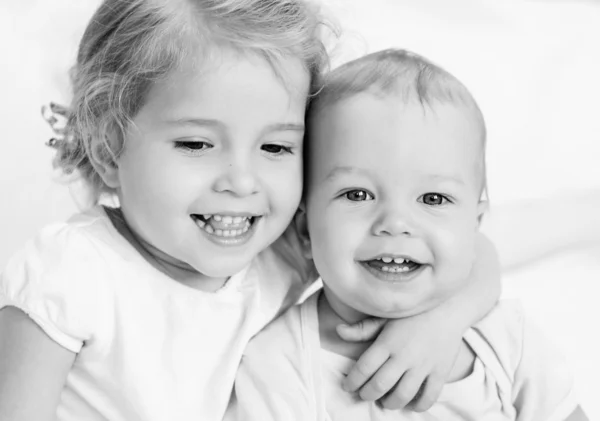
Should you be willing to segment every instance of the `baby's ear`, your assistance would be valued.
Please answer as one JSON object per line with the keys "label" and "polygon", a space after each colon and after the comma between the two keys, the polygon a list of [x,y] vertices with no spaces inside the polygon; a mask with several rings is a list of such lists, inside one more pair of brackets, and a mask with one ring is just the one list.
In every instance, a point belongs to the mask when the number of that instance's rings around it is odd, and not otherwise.
{"label": "baby's ear", "polygon": [[303,256],[308,259],[312,259],[312,255],[311,244],[307,224],[307,218],[304,205],[301,204],[298,210],[294,219],[294,224],[299,238]]}
{"label": "baby's ear", "polygon": [[478,228],[481,226],[482,220],[485,214],[488,212],[489,208],[489,202],[486,200],[480,200],[478,204],[477,213],[478,224]]}

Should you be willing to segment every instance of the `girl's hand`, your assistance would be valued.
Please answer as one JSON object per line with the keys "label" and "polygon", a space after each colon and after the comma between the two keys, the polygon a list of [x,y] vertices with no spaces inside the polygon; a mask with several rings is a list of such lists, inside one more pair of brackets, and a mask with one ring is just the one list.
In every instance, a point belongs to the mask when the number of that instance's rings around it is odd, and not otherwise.
{"label": "girl's hand", "polygon": [[357,326],[338,326],[338,334],[346,341],[364,341],[374,339],[382,328],[381,332],[371,347],[365,351],[346,378],[343,387],[350,392],[358,392],[362,399],[371,401],[378,400],[384,408],[391,409],[409,408],[419,412],[428,410],[437,400],[442,389],[451,372],[459,350],[463,332],[452,318],[448,318],[446,313],[435,310],[408,318],[395,320],[367,319]]}

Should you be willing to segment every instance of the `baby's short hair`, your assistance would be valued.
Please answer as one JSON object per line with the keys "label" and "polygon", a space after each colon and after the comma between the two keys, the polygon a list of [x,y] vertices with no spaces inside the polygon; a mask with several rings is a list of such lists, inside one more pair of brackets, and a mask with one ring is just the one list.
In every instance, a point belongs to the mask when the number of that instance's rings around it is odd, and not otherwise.
{"label": "baby's short hair", "polygon": [[82,177],[91,190],[92,199],[97,202],[101,193],[112,193],[95,168],[95,160],[112,161],[117,159],[123,148],[123,135],[127,127],[143,105],[148,92],[154,83],[165,78],[185,60],[193,60],[201,65],[211,57],[207,53],[212,48],[228,47],[245,54],[258,55],[270,63],[277,74],[285,80],[278,68],[278,60],[287,57],[297,57],[310,74],[313,83],[328,63],[328,54],[319,34],[323,23],[317,9],[304,0],[104,0],[90,21],[80,43],[77,61],[71,72],[73,99],[67,114],[67,123],[61,138],[52,144],[58,150],[53,164],[68,174],[75,173]]}
{"label": "baby's short hair", "polygon": [[[483,194],[486,188],[485,154],[486,130],[482,112],[468,89],[453,75],[419,55],[403,49],[386,49],[362,57],[344,64],[325,75],[321,81],[319,90],[311,102],[308,114],[309,126],[318,114],[340,101],[360,93],[368,92],[376,95],[397,97],[408,104],[413,102],[429,108],[434,108],[436,104],[455,104],[469,109],[480,125],[481,133],[481,193]],[[310,147],[308,142],[306,150]]]}

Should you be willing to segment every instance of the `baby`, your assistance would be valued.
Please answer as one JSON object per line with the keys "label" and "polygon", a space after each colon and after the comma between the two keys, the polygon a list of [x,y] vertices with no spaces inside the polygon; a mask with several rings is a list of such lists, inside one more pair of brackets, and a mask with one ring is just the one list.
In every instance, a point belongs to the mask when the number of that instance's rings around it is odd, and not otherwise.
{"label": "baby", "polygon": [[[303,212],[296,221],[323,281],[323,289],[286,313],[260,333],[248,346],[236,379],[236,406],[229,413],[238,419],[277,420],[586,420],[573,395],[571,377],[561,357],[524,319],[522,310],[515,302],[503,302],[464,335],[457,361],[437,403],[424,413],[405,410],[389,410],[342,389],[341,383],[355,360],[368,344],[353,344],[342,341],[334,329],[340,322],[353,323],[369,317],[406,318],[431,310],[463,288],[473,265],[479,225],[486,208],[485,146],[486,132],[482,114],[470,93],[456,78],[419,56],[402,50],[385,50],[355,60],[330,73],[310,109]],[[423,372],[407,371],[404,376],[423,379]],[[423,394],[431,383],[426,379],[418,394]]]}

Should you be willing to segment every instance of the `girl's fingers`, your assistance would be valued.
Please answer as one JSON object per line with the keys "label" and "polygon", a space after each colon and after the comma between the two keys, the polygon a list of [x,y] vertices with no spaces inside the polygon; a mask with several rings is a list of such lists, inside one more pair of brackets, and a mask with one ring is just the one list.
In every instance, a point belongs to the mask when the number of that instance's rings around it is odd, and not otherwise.
{"label": "girl's fingers", "polygon": [[420,389],[426,378],[426,373],[418,370],[408,370],[402,377],[395,388],[382,399],[381,403],[384,408],[389,409],[400,409],[406,407],[418,394]]}
{"label": "girl's fingers", "polygon": [[433,374],[426,379],[414,400],[410,405],[411,409],[417,412],[423,412],[429,410],[437,401],[444,385],[443,377]]}
{"label": "girl's fingers", "polygon": [[362,387],[389,358],[390,356],[387,350],[374,344],[366,350],[355,364],[343,382],[343,389],[349,392],[355,392]]}
{"label": "girl's fingers", "polygon": [[377,371],[360,390],[359,395],[363,400],[372,401],[380,399],[393,388],[399,382],[405,371],[405,367],[400,364],[398,360],[390,358]]}

